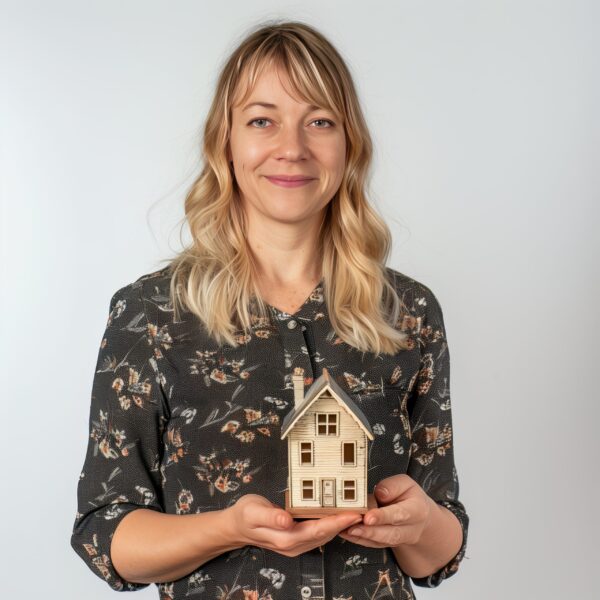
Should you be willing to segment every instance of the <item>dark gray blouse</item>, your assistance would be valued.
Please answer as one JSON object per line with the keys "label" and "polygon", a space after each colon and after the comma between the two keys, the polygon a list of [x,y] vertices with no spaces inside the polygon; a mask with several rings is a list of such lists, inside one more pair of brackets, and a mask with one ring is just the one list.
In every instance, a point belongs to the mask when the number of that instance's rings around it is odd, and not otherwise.
{"label": "dark gray blouse", "polygon": [[391,355],[364,354],[340,340],[331,327],[321,281],[293,316],[270,306],[273,319],[267,322],[256,317],[250,335],[239,335],[240,347],[218,346],[205,332],[198,319],[188,311],[175,323],[169,297],[169,278],[166,266],[119,289],[110,300],[108,320],[100,347],[92,388],[87,451],[77,487],[78,506],[71,538],[72,547],[94,573],[116,591],[134,591],[149,586],[124,580],[115,570],[110,559],[110,541],[119,522],[129,512],[141,507],[172,514],[188,514],[228,508],[244,494],[257,493],[283,508],[288,472],[288,441],[279,439],[283,418],[294,406],[293,372],[296,367],[304,369],[306,388],[327,369],[330,375],[363,411],[375,436],[368,449],[368,494],[382,478],[406,472],[437,502],[451,510],[462,524],[463,546],[448,564],[426,578],[410,578],[402,572],[390,548],[369,548],[337,537],[322,547],[292,558],[260,547],[248,546],[221,554],[177,581],[157,582],[160,600],[196,598],[239,600],[273,600],[308,599],[347,600],[386,598],[415,599],[412,586],[435,587],[456,572],[465,554],[469,518],[459,497],[459,484],[454,461],[449,376],[449,354],[441,307],[429,287],[389,267],[387,273],[410,312],[395,325],[410,334],[411,348]]}

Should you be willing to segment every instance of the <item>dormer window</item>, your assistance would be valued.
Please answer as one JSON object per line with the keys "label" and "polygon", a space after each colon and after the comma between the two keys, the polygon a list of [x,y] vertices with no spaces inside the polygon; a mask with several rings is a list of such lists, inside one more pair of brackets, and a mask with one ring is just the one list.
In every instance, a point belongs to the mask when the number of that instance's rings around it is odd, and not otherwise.
{"label": "dormer window", "polygon": [[338,413],[317,413],[317,435],[337,435]]}

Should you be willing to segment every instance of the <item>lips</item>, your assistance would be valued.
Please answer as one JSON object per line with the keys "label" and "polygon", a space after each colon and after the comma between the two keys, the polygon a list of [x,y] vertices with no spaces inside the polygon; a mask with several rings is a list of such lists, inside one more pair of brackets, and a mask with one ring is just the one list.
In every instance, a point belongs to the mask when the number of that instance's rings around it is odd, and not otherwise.
{"label": "lips", "polygon": [[304,181],[314,179],[313,177],[298,175],[271,175],[266,177],[270,179],[275,179],[281,181],[293,182],[296,181]]}
{"label": "lips", "polygon": [[[296,188],[304,186],[316,180],[316,178],[308,178],[305,176],[291,176],[288,175],[284,176],[266,176],[266,179],[274,185],[285,188]],[[286,179],[282,178],[286,176]]]}

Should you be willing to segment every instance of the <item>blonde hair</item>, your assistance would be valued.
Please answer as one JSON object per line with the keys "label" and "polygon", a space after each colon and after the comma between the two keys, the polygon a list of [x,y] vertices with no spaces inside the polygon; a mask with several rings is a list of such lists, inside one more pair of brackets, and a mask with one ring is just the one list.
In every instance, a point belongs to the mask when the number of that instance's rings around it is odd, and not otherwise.
{"label": "blonde hair", "polygon": [[179,304],[199,318],[210,336],[220,345],[225,343],[235,348],[252,326],[251,303],[258,309],[257,317],[269,320],[269,312],[255,283],[256,265],[245,234],[245,217],[239,201],[235,201],[237,185],[227,158],[232,104],[244,81],[247,87],[240,102],[246,101],[263,69],[272,66],[279,67],[287,73],[295,93],[307,102],[332,110],[345,128],[346,142],[345,170],[340,187],[329,203],[319,233],[322,262],[323,291],[332,326],[340,339],[361,351],[392,354],[407,347],[407,334],[396,327],[403,317],[403,305],[385,267],[391,247],[391,234],[386,224],[369,205],[364,190],[372,155],[372,143],[351,76],[341,56],[322,34],[303,22],[271,22],[248,34],[229,57],[221,71],[204,127],[203,144],[204,167],[186,196],[184,209],[193,241],[174,258],[169,259],[170,291],[175,320],[180,320]]}

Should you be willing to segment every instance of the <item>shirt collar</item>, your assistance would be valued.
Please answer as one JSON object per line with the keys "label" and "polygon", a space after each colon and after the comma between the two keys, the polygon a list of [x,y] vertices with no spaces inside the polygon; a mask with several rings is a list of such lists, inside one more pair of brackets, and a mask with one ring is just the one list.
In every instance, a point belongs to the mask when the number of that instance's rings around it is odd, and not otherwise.
{"label": "shirt collar", "polygon": [[317,314],[323,311],[324,305],[324,278],[322,278],[315,287],[297,311],[292,314],[280,310],[273,306],[266,304],[273,314],[276,319],[280,321],[284,321],[293,319],[306,320],[314,320]]}

